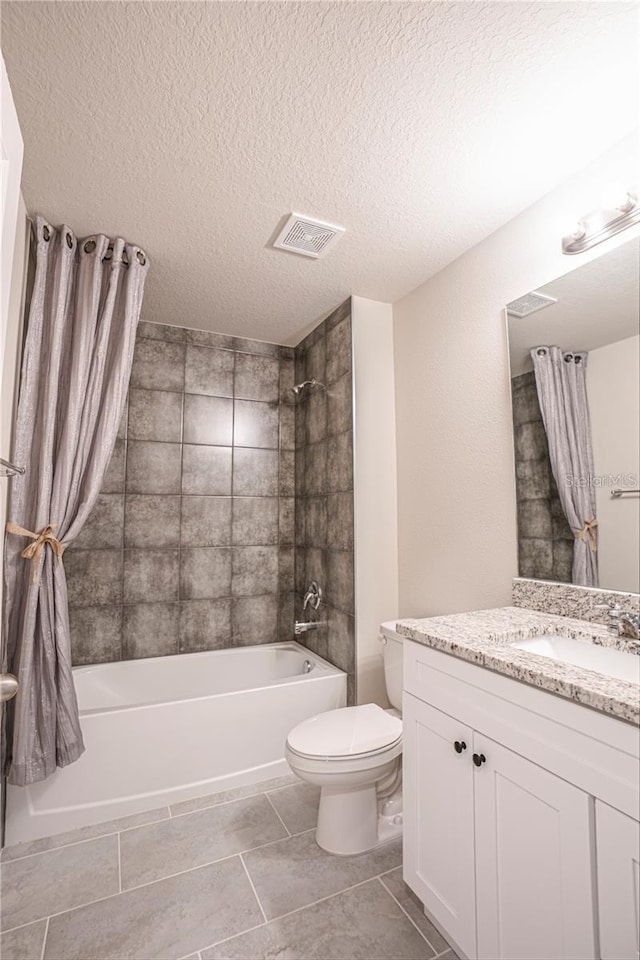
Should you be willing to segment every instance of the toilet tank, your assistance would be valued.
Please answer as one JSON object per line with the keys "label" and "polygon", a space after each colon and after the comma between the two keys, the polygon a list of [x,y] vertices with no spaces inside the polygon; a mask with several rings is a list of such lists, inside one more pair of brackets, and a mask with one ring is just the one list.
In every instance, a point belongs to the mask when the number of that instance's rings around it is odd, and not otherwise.
{"label": "toilet tank", "polygon": [[395,631],[395,620],[381,624],[380,629],[381,638],[383,645],[383,653],[385,680],[387,695],[390,702],[398,711],[402,712],[403,670],[403,637]]}

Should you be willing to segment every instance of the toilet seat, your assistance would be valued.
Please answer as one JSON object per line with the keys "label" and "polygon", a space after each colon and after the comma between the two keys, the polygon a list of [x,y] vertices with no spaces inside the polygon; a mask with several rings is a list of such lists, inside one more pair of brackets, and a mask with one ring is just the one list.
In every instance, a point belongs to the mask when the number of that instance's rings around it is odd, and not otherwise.
{"label": "toilet seat", "polygon": [[333,710],[313,717],[301,723],[291,731],[287,740],[287,749],[296,756],[307,760],[350,761],[375,758],[391,752],[401,745],[402,735],[402,721],[397,717],[391,715],[374,703]]}

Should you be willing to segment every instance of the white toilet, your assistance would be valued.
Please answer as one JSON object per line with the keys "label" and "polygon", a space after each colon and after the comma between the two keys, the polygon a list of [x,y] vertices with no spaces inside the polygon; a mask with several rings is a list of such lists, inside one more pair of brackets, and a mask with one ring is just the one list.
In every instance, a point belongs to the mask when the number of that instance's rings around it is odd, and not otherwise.
{"label": "white toilet", "polygon": [[387,694],[393,708],[387,711],[373,703],[337,709],[313,717],[296,726],[289,734],[286,745],[286,758],[292,770],[303,780],[321,787],[316,838],[318,845],[334,855],[354,855],[371,849],[402,833],[402,805],[401,790],[402,738],[403,638],[394,630],[395,622],[381,624],[381,638],[384,645],[384,665]]}

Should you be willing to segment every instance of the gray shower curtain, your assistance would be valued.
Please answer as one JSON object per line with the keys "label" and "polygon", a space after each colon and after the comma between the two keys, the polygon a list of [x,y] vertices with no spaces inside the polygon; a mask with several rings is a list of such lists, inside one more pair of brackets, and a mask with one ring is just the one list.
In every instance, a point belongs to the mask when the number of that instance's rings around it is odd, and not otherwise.
{"label": "gray shower curtain", "polygon": [[5,553],[5,650],[3,670],[16,674],[20,683],[17,695],[8,708],[3,739],[5,770],[12,784],[23,785],[45,779],[58,767],[74,762],[84,750],[72,675],[66,581],[62,553],[81,530],[95,502],[114,446],[128,386],[148,262],[144,251],[122,240],[98,235],[79,241],[66,225],[57,230],[39,216],[37,220],[36,267],[24,351],[13,460],[27,469],[24,475],[11,480]]}
{"label": "gray shower curtain", "polygon": [[575,537],[573,555],[572,580],[574,584],[598,587],[597,525],[592,438],[586,386],[587,352],[564,353],[556,346],[540,346],[529,351],[533,362],[539,402],[548,442],[551,465],[563,509]]}

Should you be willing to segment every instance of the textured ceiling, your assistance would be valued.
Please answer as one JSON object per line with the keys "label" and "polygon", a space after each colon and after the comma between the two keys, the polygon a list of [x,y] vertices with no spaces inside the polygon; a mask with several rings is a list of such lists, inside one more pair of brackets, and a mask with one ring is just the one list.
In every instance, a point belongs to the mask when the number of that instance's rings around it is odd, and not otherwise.
{"label": "textured ceiling", "polygon": [[[350,293],[391,302],[408,292],[632,130],[637,116],[637,20],[631,3],[472,2],[301,2],[225,3],[3,2],[3,51],[25,140],[24,193],[29,210],[71,225],[80,235],[96,231],[119,234],[146,247],[153,261],[142,314],[147,319],[290,343]],[[324,260],[316,261],[268,249],[277,227],[291,210],[344,225],[348,233]]]}
{"label": "textured ceiling", "polygon": [[525,318],[509,317],[509,345],[512,377],[533,368],[528,350],[539,344],[557,345],[566,351],[590,350],[640,334],[640,239],[634,239],[576,269],[539,289],[542,293],[557,298],[557,302]]}

